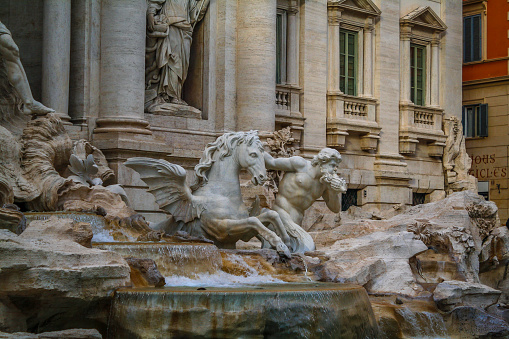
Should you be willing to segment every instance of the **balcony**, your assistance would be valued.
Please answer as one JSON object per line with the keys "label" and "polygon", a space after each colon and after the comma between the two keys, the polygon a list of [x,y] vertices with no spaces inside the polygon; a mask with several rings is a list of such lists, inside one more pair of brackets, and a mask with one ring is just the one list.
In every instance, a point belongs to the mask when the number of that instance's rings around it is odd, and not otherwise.
{"label": "balcony", "polygon": [[290,127],[294,139],[298,142],[300,141],[301,135],[304,128],[304,119],[300,111],[300,101],[301,87],[284,84],[277,84],[275,93],[276,109],[275,115],[276,119],[276,129],[280,129],[286,127]]}
{"label": "balcony", "polygon": [[429,156],[435,157],[439,157],[443,155],[443,149],[445,145],[446,137],[442,129],[443,110],[439,108],[417,106],[411,103],[407,104],[400,104],[400,154],[412,155],[415,154],[417,145],[420,141],[424,141],[428,143],[428,150]]}
{"label": "balcony", "polygon": [[346,139],[351,133],[360,135],[361,149],[365,151],[372,151],[376,150],[378,143],[380,128],[376,120],[376,115],[377,99],[358,97],[344,94],[340,92],[329,92],[327,96],[328,100],[327,131],[327,145],[331,147],[343,149],[345,148]]}

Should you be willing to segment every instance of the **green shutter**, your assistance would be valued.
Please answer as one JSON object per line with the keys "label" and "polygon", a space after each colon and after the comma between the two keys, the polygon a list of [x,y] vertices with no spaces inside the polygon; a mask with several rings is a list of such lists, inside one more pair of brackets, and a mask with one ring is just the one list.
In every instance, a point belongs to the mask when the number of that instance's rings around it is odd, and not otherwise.
{"label": "green shutter", "polygon": [[477,136],[482,137],[487,137],[488,135],[488,105],[486,104],[482,104],[478,106],[477,119]]}
{"label": "green shutter", "polygon": [[465,17],[464,20],[464,24],[463,49],[464,53],[463,58],[464,62],[470,62],[472,59],[472,18],[470,17]]}
{"label": "green shutter", "polygon": [[463,62],[469,62],[482,60],[482,23],[481,14],[476,15],[464,17],[463,22]]}
{"label": "green shutter", "polygon": [[423,106],[425,105],[426,69],[426,47],[421,45],[411,44],[410,56],[411,58],[411,66],[410,70],[411,74],[411,101],[416,105]]}
{"label": "green shutter", "polygon": [[340,90],[344,93],[350,95],[357,95],[357,32],[342,30],[340,32]]}

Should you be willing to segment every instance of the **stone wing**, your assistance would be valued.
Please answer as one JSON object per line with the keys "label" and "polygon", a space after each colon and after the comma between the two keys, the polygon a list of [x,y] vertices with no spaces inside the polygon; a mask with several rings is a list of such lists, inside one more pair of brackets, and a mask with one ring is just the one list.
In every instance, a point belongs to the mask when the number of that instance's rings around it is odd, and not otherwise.
{"label": "stone wing", "polygon": [[199,217],[204,208],[199,204],[193,201],[193,197],[189,186],[186,181],[186,170],[178,165],[170,163],[164,160],[140,157],[129,158],[124,164],[128,167],[133,169],[139,173],[141,178],[149,187],[148,192],[154,195],[156,201],[160,208],[172,214],[176,221],[182,221],[186,223],[194,219]]}

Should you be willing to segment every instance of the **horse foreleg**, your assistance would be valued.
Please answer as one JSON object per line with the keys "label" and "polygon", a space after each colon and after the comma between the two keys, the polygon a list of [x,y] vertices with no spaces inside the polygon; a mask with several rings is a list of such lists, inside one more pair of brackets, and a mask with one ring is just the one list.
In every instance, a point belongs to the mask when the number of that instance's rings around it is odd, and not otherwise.
{"label": "horse foreleg", "polygon": [[218,228],[223,229],[224,235],[225,236],[232,239],[241,239],[250,233],[261,236],[265,240],[281,254],[291,258],[291,254],[287,246],[276,233],[265,227],[259,219],[255,217],[248,217],[250,218],[236,220],[230,219],[211,220]]}
{"label": "horse foreleg", "polygon": [[287,246],[290,246],[290,238],[278,212],[272,210],[268,210],[268,211],[262,213],[255,217],[257,218],[263,223],[271,223],[274,227],[276,231],[276,232],[282,239]]}

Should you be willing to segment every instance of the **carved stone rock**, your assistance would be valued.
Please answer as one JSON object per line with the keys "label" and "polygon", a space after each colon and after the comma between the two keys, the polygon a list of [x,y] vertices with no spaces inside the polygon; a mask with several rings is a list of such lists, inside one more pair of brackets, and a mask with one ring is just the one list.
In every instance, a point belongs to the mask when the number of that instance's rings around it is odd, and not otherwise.
{"label": "carved stone rock", "polygon": [[161,287],[165,285],[165,279],[158,270],[155,262],[151,259],[142,259],[129,257],[125,259],[131,268],[131,272],[130,274],[132,283],[136,287],[145,287],[150,286]]}
{"label": "carved stone rock", "polygon": [[439,309],[445,312],[448,312],[459,306],[470,306],[484,308],[496,303],[502,292],[489,287],[485,285],[461,281],[445,281],[439,284],[438,284],[433,293],[433,299]]}

